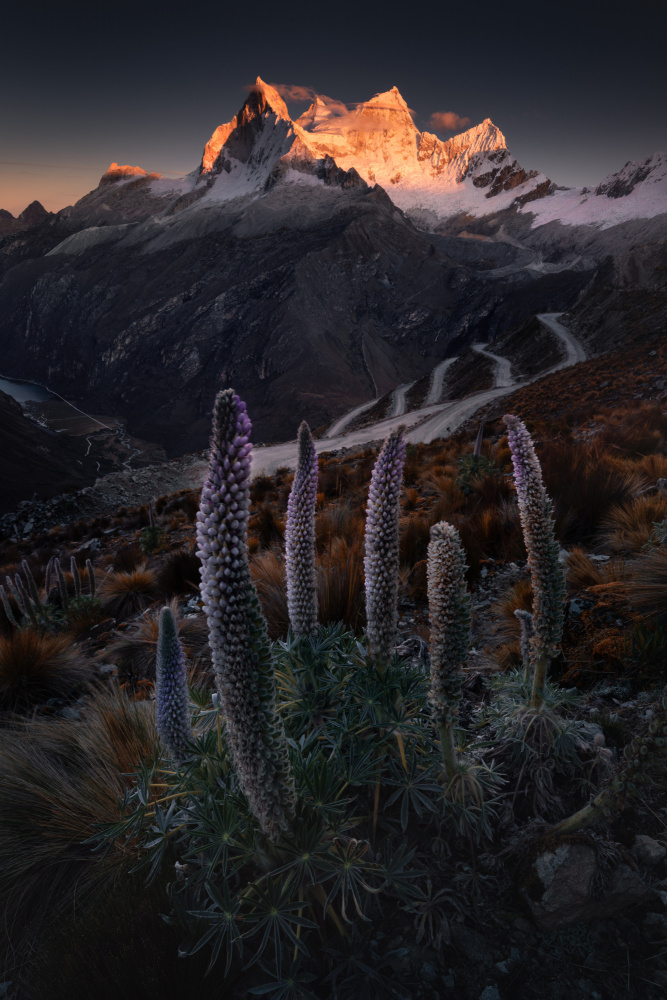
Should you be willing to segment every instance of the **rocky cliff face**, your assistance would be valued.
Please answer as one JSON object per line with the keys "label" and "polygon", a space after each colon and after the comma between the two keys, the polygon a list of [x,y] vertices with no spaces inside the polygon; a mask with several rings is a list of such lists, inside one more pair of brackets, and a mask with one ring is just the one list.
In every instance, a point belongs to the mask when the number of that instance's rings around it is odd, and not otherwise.
{"label": "rocky cliff face", "polygon": [[46,430],[24,415],[21,406],[11,397],[0,390],[0,427],[2,431],[2,446],[0,450],[0,479],[2,486],[0,493],[0,513],[11,510],[19,501],[31,498],[35,492],[41,499],[71,490],[77,490],[88,484],[94,477],[95,463],[85,461],[87,446],[85,440],[55,434]]}

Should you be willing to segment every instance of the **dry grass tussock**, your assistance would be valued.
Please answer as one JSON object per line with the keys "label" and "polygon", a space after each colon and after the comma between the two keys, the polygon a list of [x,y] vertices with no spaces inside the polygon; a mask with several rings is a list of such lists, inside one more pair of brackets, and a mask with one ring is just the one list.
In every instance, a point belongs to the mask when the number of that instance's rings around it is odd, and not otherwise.
{"label": "dry grass tussock", "polygon": [[[120,664],[124,669],[128,669],[137,677],[154,679],[155,673],[155,660],[159,628],[160,606],[148,610],[139,618],[122,631],[114,632],[110,643],[107,644],[101,654],[103,660]],[[183,648],[190,664],[193,668],[208,662],[209,651],[208,642],[208,632],[205,616],[200,614],[185,617],[181,612],[178,599],[174,597],[168,603],[174,617]]]}
{"label": "dry grass tussock", "polygon": [[630,572],[624,561],[616,559],[601,563],[596,562],[580,547],[574,547],[567,554],[565,567],[567,585],[571,590],[576,591],[600,585],[623,581],[629,577]]}
{"label": "dry grass tussock", "polygon": [[615,506],[608,512],[603,521],[601,535],[612,552],[631,552],[639,550],[648,542],[653,532],[655,523],[664,520],[667,515],[667,498],[662,495],[653,494],[638,497],[628,504]]}
{"label": "dry grass tussock", "polygon": [[19,948],[36,937],[40,923],[60,905],[64,911],[106,885],[137,862],[129,847],[112,851],[103,858],[84,842],[103,824],[117,822],[121,817],[120,801],[131,780],[129,776],[142,760],[156,759],[159,751],[152,704],[131,702],[117,687],[111,687],[90,702],[79,720],[34,720],[0,731],[0,909],[4,915],[3,932],[7,945]]}
{"label": "dry grass tussock", "polygon": [[335,538],[318,562],[318,580],[319,620],[323,625],[341,621],[356,631],[361,630],[364,620],[363,582],[364,578],[363,566],[364,552],[361,538],[350,542],[343,538]]}
{"label": "dry grass tussock", "polygon": [[646,616],[663,615],[667,614],[667,547],[661,546],[651,549],[634,567],[629,594],[631,602],[638,611]]}
{"label": "dry grass tussock", "polygon": [[283,561],[274,550],[261,551],[251,559],[250,565],[251,575],[257,589],[259,598],[267,623],[269,634],[272,639],[284,638],[289,628],[285,575]]}
{"label": "dry grass tussock", "polygon": [[73,691],[89,684],[93,677],[93,666],[72,643],[72,636],[43,633],[29,628],[25,628],[0,636],[0,711],[23,712],[52,698],[67,698]]}
{"label": "dry grass tussock", "polygon": [[130,571],[113,571],[105,576],[100,583],[98,590],[98,595],[105,610],[118,618],[126,618],[143,610],[156,600],[159,595],[159,590],[156,573],[148,567],[145,562]]}
{"label": "dry grass tussock", "polygon": [[167,595],[180,594],[192,595],[198,592],[200,577],[200,561],[194,550],[180,548],[170,553],[164,559],[158,572],[157,582],[161,591]]}
{"label": "dry grass tussock", "polygon": [[557,535],[565,545],[593,541],[611,508],[625,505],[637,497],[652,485],[650,478],[638,469],[621,466],[597,446],[552,441],[538,449],[547,491],[554,501]]}

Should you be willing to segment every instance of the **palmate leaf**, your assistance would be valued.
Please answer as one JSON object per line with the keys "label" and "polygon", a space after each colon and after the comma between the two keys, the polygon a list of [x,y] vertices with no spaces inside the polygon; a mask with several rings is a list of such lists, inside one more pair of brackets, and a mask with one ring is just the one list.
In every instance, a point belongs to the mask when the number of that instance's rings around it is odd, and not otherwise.
{"label": "palmate leaf", "polygon": [[345,739],[345,734],[340,732],[340,742],[334,745],[334,752],[333,759],[343,781],[347,784],[353,786],[373,785],[377,781],[381,767],[380,754],[384,740],[373,735],[364,741],[356,736]]}
{"label": "palmate leaf", "polygon": [[280,975],[260,961],[260,966],[267,975],[275,977],[272,981],[251,988],[247,993],[258,996],[271,996],[271,1000],[319,1000],[305,985],[316,980],[316,975],[300,970],[301,956],[298,956],[296,962],[292,964],[290,968]]}
{"label": "palmate leaf", "polygon": [[[325,912],[338,896],[340,900],[341,914],[346,922],[351,923],[347,915],[347,909],[350,898],[359,917],[368,923],[368,918],[364,915],[362,901],[366,894],[376,894],[381,891],[386,881],[382,867],[368,858],[370,846],[366,841],[351,839],[344,842],[336,838],[327,857],[322,860],[322,882],[333,881],[325,905]],[[372,880],[376,885],[368,884]]]}
{"label": "palmate leaf", "polygon": [[397,847],[391,847],[387,850],[384,862],[380,867],[384,881],[383,889],[390,889],[403,901],[413,899],[416,891],[415,880],[419,878],[424,874],[423,870],[413,869],[412,864],[417,849],[410,849],[403,843],[399,843]]}
{"label": "palmate leaf", "polygon": [[247,938],[257,938],[262,934],[252,959],[244,968],[248,968],[261,958],[271,940],[273,944],[273,961],[279,977],[281,976],[283,957],[282,949],[291,947],[308,956],[308,950],[303,940],[297,934],[295,929],[306,928],[317,928],[317,924],[301,915],[309,903],[303,900],[291,898],[291,883],[283,880],[275,880],[272,876],[268,876],[260,883],[253,884],[243,892],[249,906],[244,920],[249,929],[243,936]]}
{"label": "palmate leaf", "polygon": [[208,796],[195,804],[190,811],[191,823],[190,834],[194,839],[191,847],[184,854],[184,859],[198,859],[201,863],[196,867],[195,880],[200,881],[213,877],[217,868],[224,878],[229,878],[242,868],[255,854],[255,828],[246,819],[243,799],[233,794],[228,794],[223,798],[213,795]]}
{"label": "palmate leaf", "polygon": [[300,792],[308,803],[308,809],[314,812],[322,820],[338,827],[345,813],[345,809],[352,799],[343,796],[345,789],[345,780],[336,769],[333,763],[319,751],[308,755],[306,759],[301,760],[301,773],[297,772]]}
{"label": "palmate leaf", "polygon": [[324,981],[333,983],[333,996],[338,1000],[398,1000],[410,1000],[410,994],[397,983],[395,974],[391,968],[394,963],[404,958],[409,949],[401,948],[392,950],[379,955],[365,947],[367,942],[353,942],[344,951],[331,948],[324,949],[332,959],[333,969]]}
{"label": "palmate leaf", "polygon": [[212,970],[224,946],[226,956],[225,975],[227,975],[235,953],[241,958],[243,951],[243,935],[239,929],[242,901],[238,894],[232,894],[226,882],[219,886],[207,884],[205,889],[213,905],[205,909],[188,911],[190,916],[209,924],[203,935],[190,946],[182,946],[181,953],[185,955],[193,955],[207,944],[212,943],[212,953],[207,972]]}
{"label": "palmate leaf", "polygon": [[131,870],[136,871],[148,866],[147,884],[151,884],[161,869],[167,852],[174,846],[174,838],[177,827],[185,825],[184,819],[186,815],[181,806],[176,800],[172,800],[166,810],[156,806],[155,814],[142,847],[146,853],[139,863]]}
{"label": "palmate leaf", "polygon": [[323,868],[322,858],[329,851],[332,840],[331,832],[319,821],[308,820],[306,810],[304,815],[297,817],[292,834],[281,846],[281,852],[286,858],[284,864],[272,870],[272,877],[285,874],[288,881],[295,885],[316,884],[320,879]]}
{"label": "palmate leaf", "polygon": [[391,761],[391,777],[383,778],[384,784],[397,787],[395,791],[391,794],[386,803],[387,808],[400,800],[400,810],[401,826],[404,833],[407,829],[411,811],[421,820],[424,815],[437,813],[438,807],[437,793],[441,792],[441,785],[436,781],[437,773],[434,765],[420,771],[416,758],[410,756],[407,772],[399,761]]}

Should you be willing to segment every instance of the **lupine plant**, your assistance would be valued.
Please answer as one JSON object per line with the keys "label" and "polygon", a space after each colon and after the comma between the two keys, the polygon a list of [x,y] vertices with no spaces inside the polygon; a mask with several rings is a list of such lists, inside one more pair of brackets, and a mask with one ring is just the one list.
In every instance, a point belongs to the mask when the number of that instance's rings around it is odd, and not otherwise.
{"label": "lupine plant", "polygon": [[308,424],[303,420],[298,431],[298,455],[296,471],[288,502],[285,536],[285,561],[288,609],[291,628],[296,635],[313,634],[316,630],[318,607],[315,554],[315,509],[317,493],[318,465],[317,454]]}
{"label": "lupine plant", "polygon": [[450,779],[456,770],[456,753],[454,745],[454,728],[461,696],[462,672],[468,658],[471,625],[469,597],[465,580],[466,565],[465,556],[458,533],[453,526],[443,521],[433,526],[430,533],[431,539],[428,546],[427,583],[430,624],[430,683],[429,701],[435,724],[439,731],[443,758],[447,774]]}
{"label": "lupine plant", "polygon": [[393,652],[396,637],[399,558],[399,506],[406,447],[402,427],[389,434],[383,445],[373,468],[369,491],[365,536],[365,560],[364,558],[367,631],[371,656],[379,663],[387,662]]}
{"label": "lupine plant", "polygon": [[173,613],[170,607],[166,606],[160,611],[156,659],[156,720],[158,735],[174,758],[181,759],[188,743],[192,738],[188,693],[186,660],[180,640]]}
{"label": "lupine plant", "polygon": [[275,678],[268,632],[250,574],[247,541],[251,452],[250,434],[251,424],[245,405],[231,389],[221,391],[215,400],[209,470],[203,487],[197,522],[198,554],[202,563],[201,595],[208,622],[213,663],[226,724],[226,735],[242,790],[266,834],[274,840],[288,827],[294,812],[294,788],[283,727],[275,707]]}
{"label": "lupine plant", "polygon": [[545,490],[540,464],[530,435],[523,422],[515,415],[506,415],[504,419],[514,470],[514,476],[521,522],[528,556],[533,594],[532,636],[530,640],[530,657],[533,679],[531,707],[538,709],[542,703],[549,662],[557,654],[562,632],[564,613],[565,581],[563,570],[559,562],[559,546],[555,537],[553,505]]}
{"label": "lupine plant", "polygon": [[[56,628],[64,623],[62,612],[67,610],[71,602],[66,582],[59,559],[53,556],[46,567],[45,578],[44,597],[41,597],[31,570],[26,560],[21,561],[22,576],[17,572],[12,580],[8,575],[5,579],[7,589],[0,584],[0,599],[9,622],[15,627]],[[75,591],[74,601],[80,606],[82,602],[93,602],[95,598],[95,578],[91,559],[86,560],[89,594],[83,594],[80,572],[74,555],[69,562]],[[55,577],[58,597],[55,604],[51,601],[51,590]],[[7,591],[13,597],[18,613],[18,619],[12,608]],[[56,605],[59,600],[61,611]]]}

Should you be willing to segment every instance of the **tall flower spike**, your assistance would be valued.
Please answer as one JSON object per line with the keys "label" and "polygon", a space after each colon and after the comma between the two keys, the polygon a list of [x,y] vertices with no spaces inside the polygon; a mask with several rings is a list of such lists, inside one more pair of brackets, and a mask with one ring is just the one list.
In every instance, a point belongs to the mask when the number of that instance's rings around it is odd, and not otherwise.
{"label": "tall flower spike", "polygon": [[192,738],[188,692],[186,662],[173,613],[169,607],[163,607],[160,613],[156,660],[156,719],[158,735],[173,756],[178,760],[182,759],[185,746]]}
{"label": "tall flower spike", "polygon": [[427,586],[430,626],[430,682],[429,701],[435,723],[440,733],[442,754],[448,778],[452,778],[456,767],[456,757],[453,732],[461,696],[462,670],[468,658],[471,625],[469,599],[465,578],[466,566],[465,556],[457,530],[443,520],[431,528],[427,559]]}
{"label": "tall flower spike", "polygon": [[277,839],[281,830],[287,828],[294,811],[294,785],[289,763],[285,733],[275,706],[275,679],[268,632],[250,574],[247,544],[251,450],[249,439],[251,428],[245,405],[230,388],[219,393],[215,401],[209,472],[203,487],[197,526],[198,554],[202,563],[201,595],[208,622],[212,657],[226,725],[227,740],[241,787],[264,832],[272,839]]}
{"label": "tall flower spike", "polygon": [[558,560],[559,546],[555,537],[553,507],[544,487],[541,468],[531,437],[523,422],[515,415],[505,415],[504,420],[508,433],[508,444],[511,451],[520,516],[531,575],[533,595],[533,634],[530,640],[530,658],[533,675],[531,706],[537,709],[542,703],[549,661],[557,652],[562,633],[564,613],[565,582],[563,570]]}
{"label": "tall flower spike", "polygon": [[285,538],[287,593],[288,608],[291,628],[295,634],[311,634],[316,630],[318,609],[315,556],[315,509],[317,492],[318,466],[317,454],[308,424],[303,420],[298,431],[298,458],[296,472],[288,502]]}
{"label": "tall flower spike", "polygon": [[389,659],[394,648],[396,635],[399,561],[399,503],[406,449],[402,426],[387,437],[375,463],[370,483],[365,534],[365,556],[364,560],[367,628],[371,656],[380,663]]}

